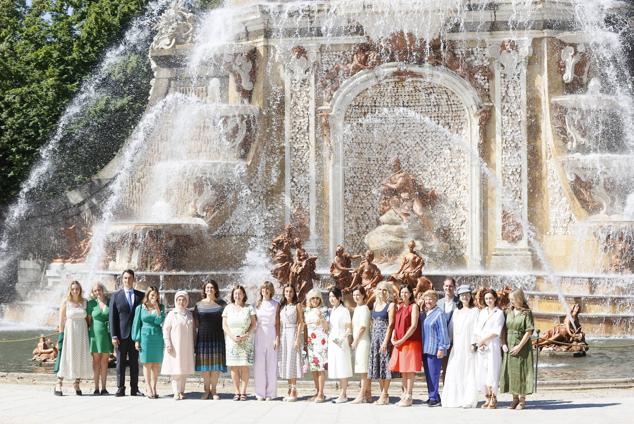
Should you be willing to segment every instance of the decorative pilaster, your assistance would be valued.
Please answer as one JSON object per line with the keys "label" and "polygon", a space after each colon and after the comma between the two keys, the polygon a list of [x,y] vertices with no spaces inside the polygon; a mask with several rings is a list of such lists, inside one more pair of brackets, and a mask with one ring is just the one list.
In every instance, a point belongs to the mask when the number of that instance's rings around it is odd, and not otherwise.
{"label": "decorative pilaster", "polygon": [[516,270],[528,270],[532,268],[532,260],[528,242],[528,219],[527,136],[527,104],[526,85],[527,59],[530,54],[530,40],[506,41],[489,49],[495,59],[496,155],[496,177],[495,249],[492,256],[491,267],[495,269]]}
{"label": "decorative pilaster", "polygon": [[289,49],[282,49],[281,55],[284,66],[285,92],[285,194],[286,198],[285,223],[291,223],[299,227],[300,232],[308,233],[309,239],[306,245],[307,249],[314,251],[320,248],[319,236],[317,228],[317,156],[316,137],[315,130],[316,126],[315,75],[315,65],[318,55],[317,47],[295,46]]}

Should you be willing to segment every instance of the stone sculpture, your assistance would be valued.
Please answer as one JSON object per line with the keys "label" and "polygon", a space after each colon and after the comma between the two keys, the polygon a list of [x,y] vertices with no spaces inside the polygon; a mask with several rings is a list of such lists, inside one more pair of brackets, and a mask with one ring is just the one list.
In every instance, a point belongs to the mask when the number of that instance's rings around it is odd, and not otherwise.
{"label": "stone sculpture", "polygon": [[375,288],[382,278],[381,270],[373,263],[374,259],[374,254],[371,250],[367,250],[363,259],[359,265],[352,274],[352,280],[349,286],[343,289],[344,295],[349,299],[352,292],[358,287],[363,287],[366,292],[366,304],[371,307],[375,298],[374,291]]}
{"label": "stone sculpture", "polygon": [[398,285],[402,285],[405,284],[415,288],[418,284],[418,280],[422,277],[422,273],[425,263],[424,259],[415,251],[416,243],[414,240],[410,240],[407,246],[409,251],[403,257],[399,269],[393,274],[392,274],[388,280]]}
{"label": "stone sculpture", "polygon": [[194,31],[196,23],[196,17],[188,9],[185,0],[175,0],[172,4],[164,13],[156,26],[157,33],[152,43],[151,48],[157,50],[173,48],[177,44],[185,44],[193,42]]}
{"label": "stone sculpture", "polygon": [[35,348],[32,353],[32,361],[43,362],[54,362],[58,354],[58,350],[56,346],[52,343],[50,339],[46,340],[45,336],[41,335]]}

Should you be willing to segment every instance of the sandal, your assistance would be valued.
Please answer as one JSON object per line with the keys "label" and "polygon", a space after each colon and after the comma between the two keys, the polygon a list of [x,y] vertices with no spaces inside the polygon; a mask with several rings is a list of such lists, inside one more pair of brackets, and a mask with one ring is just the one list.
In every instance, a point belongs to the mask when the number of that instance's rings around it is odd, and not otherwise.
{"label": "sandal", "polygon": [[211,393],[207,391],[206,392],[205,391],[201,397],[201,400],[208,400],[211,394]]}
{"label": "sandal", "polygon": [[241,394],[235,394],[233,397],[233,401],[239,401],[241,396],[239,395]]}
{"label": "sandal", "polygon": [[242,394],[239,396],[240,400],[241,401],[245,401],[247,400],[247,396],[246,394]]}

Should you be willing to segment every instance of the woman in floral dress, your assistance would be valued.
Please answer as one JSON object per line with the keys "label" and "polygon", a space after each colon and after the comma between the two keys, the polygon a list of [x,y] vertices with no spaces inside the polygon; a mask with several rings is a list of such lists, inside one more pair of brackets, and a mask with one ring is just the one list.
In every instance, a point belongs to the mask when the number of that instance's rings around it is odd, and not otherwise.
{"label": "woman in floral dress", "polygon": [[256,328],[255,310],[252,306],[246,304],[247,298],[246,292],[243,286],[238,285],[232,291],[230,299],[231,303],[224,308],[223,315],[223,328],[225,337],[226,355],[226,364],[230,369],[235,391],[234,400],[247,400],[246,391],[249,379],[249,367],[254,365],[254,345],[252,335]]}
{"label": "woman in floral dress", "polygon": [[323,305],[322,296],[320,291],[316,289],[312,289],[306,294],[307,306],[304,312],[307,357],[308,367],[312,374],[317,394],[311,399],[317,403],[321,403],[325,401],[324,390],[326,376],[325,373],[328,368],[327,360],[328,356],[328,311]]}

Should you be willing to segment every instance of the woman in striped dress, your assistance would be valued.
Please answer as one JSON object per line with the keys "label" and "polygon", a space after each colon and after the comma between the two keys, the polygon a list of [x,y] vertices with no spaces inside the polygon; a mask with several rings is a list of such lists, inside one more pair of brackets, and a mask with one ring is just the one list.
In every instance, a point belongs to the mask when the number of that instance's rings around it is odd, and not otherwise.
{"label": "woman in striped dress", "polygon": [[202,290],[204,298],[196,304],[193,315],[196,323],[197,332],[195,346],[195,370],[202,373],[204,385],[204,393],[201,399],[209,399],[218,400],[217,385],[220,373],[226,372],[225,336],[222,326],[222,314],[226,305],[225,301],[218,298],[219,290],[218,283],[212,279],[203,284]]}
{"label": "woman in striped dress", "polygon": [[301,305],[298,301],[297,293],[293,285],[289,284],[283,288],[283,298],[280,304],[279,312],[280,332],[280,345],[278,349],[278,363],[279,377],[288,380],[289,387],[287,395],[283,400],[293,402],[297,400],[297,393],[296,384],[297,378],[302,378],[302,360],[301,353],[303,349],[303,334],[304,318],[303,309]]}

